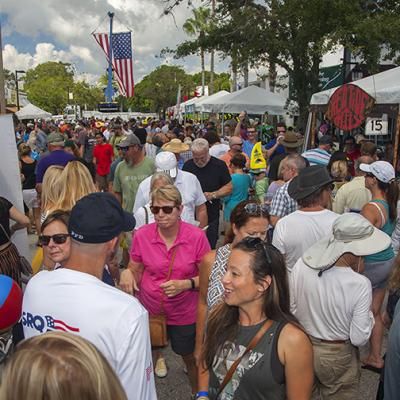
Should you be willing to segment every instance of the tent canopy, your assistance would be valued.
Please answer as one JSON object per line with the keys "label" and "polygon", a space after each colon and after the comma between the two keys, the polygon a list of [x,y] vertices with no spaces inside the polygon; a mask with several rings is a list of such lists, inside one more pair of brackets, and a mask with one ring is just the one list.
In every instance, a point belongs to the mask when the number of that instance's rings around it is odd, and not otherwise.
{"label": "tent canopy", "polygon": [[195,109],[196,111],[205,112],[213,112],[212,108],[209,107],[207,103],[218,99],[226,95],[230,94],[229,92],[225,90],[221,90],[221,91],[215,93],[211,95],[206,97],[202,97],[199,101],[195,103]]}
{"label": "tent canopy", "polygon": [[[400,67],[397,67],[359,80],[351,83],[362,89],[375,99],[377,104],[400,104]],[[328,104],[330,98],[333,94],[340,86],[338,87],[323,91],[313,94],[310,104],[313,105],[324,105]]]}
{"label": "tent canopy", "polygon": [[245,110],[250,114],[263,114],[267,112],[272,115],[282,115],[286,113],[285,107],[286,103],[286,98],[280,95],[258,87],[256,86],[250,86],[237,91],[220,97],[216,99],[204,102],[202,106],[206,107],[215,112],[238,113]]}
{"label": "tent canopy", "polygon": [[19,120],[33,119],[37,119],[42,118],[40,119],[51,118],[52,114],[45,111],[37,107],[32,104],[28,104],[28,105],[24,107],[20,110],[15,113]]}

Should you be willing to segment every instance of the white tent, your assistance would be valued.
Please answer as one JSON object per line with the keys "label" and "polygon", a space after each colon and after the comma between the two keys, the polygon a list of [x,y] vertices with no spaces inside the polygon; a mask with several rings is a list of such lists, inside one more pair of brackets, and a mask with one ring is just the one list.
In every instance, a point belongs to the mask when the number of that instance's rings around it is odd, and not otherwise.
{"label": "white tent", "polygon": [[234,113],[239,113],[242,111],[246,111],[250,114],[263,114],[267,112],[272,115],[282,115],[286,113],[285,107],[287,99],[278,94],[269,91],[255,86],[250,86],[210,101],[206,101],[203,105],[208,107],[215,112]]}
{"label": "white tent", "polygon": [[45,111],[37,107],[32,104],[28,104],[28,105],[24,107],[20,110],[15,113],[19,120],[35,119],[39,119],[39,118],[43,119],[52,117],[52,114]]}
{"label": "white tent", "polygon": [[[397,67],[359,80],[351,83],[362,89],[375,99],[377,104],[400,104],[400,67]],[[311,105],[324,105],[328,104],[330,98],[338,88],[338,87],[313,94],[311,101]]]}
{"label": "white tent", "polygon": [[213,112],[213,109],[207,104],[211,101],[217,100],[218,99],[226,95],[230,94],[229,92],[225,90],[221,90],[221,91],[215,93],[209,96],[201,98],[199,101],[195,103],[195,110],[201,112]]}

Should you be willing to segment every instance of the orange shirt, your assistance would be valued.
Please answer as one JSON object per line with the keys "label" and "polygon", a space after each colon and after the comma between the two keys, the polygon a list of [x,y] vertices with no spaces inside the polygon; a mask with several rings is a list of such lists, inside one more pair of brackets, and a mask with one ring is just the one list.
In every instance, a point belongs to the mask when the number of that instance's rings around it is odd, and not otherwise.
{"label": "orange shirt", "polygon": [[[230,151],[229,151],[219,158],[225,162],[229,170],[229,173],[232,174],[232,171],[230,167],[230,163],[232,158],[232,155]],[[249,158],[246,154],[242,152],[246,159],[246,167],[249,168],[250,162]]]}

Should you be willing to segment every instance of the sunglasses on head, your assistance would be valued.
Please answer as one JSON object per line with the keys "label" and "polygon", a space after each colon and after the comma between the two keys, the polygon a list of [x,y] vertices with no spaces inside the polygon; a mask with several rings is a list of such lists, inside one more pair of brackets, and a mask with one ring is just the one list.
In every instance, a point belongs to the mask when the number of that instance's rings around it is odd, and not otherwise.
{"label": "sunglasses on head", "polygon": [[272,261],[269,252],[268,245],[266,242],[259,238],[255,237],[247,237],[242,240],[246,245],[247,246],[256,249],[261,248],[268,263],[272,265]]}
{"label": "sunglasses on head", "polygon": [[162,210],[164,214],[171,214],[176,206],[150,206],[150,208],[151,212],[155,215],[157,214]]}
{"label": "sunglasses on head", "polygon": [[43,246],[48,246],[51,239],[56,244],[64,244],[67,240],[67,238],[71,235],[67,234],[56,234],[51,236],[47,235],[40,235],[39,238],[39,244]]}
{"label": "sunglasses on head", "polygon": [[251,214],[257,215],[268,214],[269,209],[267,205],[265,204],[249,203],[245,205],[244,209],[246,213]]}

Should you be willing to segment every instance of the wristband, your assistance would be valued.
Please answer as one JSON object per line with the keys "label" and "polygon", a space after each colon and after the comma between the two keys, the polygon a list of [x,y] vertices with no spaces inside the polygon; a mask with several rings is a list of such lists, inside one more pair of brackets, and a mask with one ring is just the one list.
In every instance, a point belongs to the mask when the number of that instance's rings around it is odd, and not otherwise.
{"label": "wristband", "polygon": [[208,399],[208,392],[206,391],[199,391],[196,395],[196,399],[201,399],[203,398]]}
{"label": "wristband", "polygon": [[188,279],[190,280],[191,284],[191,289],[194,290],[195,288],[195,282],[193,278]]}

